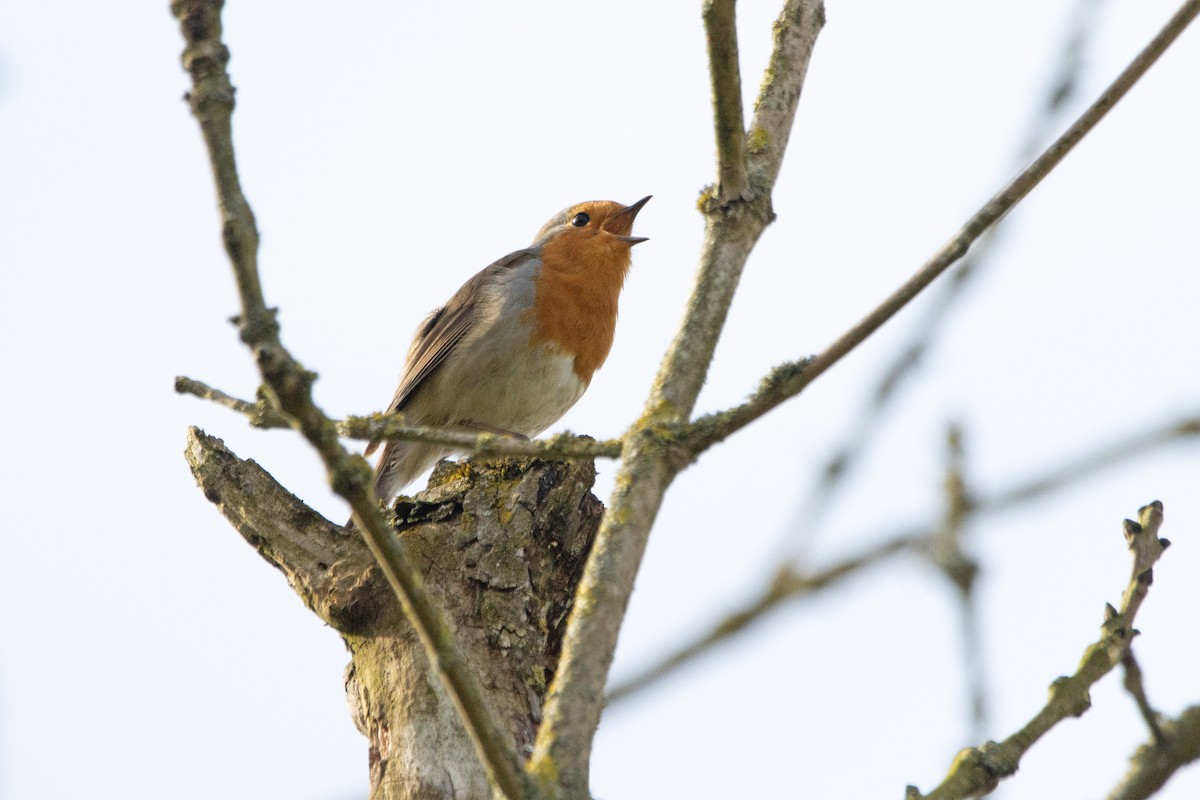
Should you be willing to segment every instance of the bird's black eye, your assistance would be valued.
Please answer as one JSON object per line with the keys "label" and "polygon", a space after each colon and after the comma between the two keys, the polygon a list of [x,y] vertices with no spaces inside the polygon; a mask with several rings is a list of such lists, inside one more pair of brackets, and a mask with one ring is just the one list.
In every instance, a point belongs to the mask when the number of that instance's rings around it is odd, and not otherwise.
{"label": "bird's black eye", "polygon": [[576,227],[584,227],[589,223],[590,219],[589,214],[580,212],[571,219],[571,224]]}

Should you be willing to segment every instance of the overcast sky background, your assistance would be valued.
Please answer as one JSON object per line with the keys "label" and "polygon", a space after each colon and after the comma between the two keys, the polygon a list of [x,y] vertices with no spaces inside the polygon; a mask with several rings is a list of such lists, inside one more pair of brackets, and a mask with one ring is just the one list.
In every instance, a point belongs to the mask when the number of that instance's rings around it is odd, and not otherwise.
{"label": "overcast sky background", "polygon": [[[345,649],[201,496],[182,456],[187,425],[200,425],[337,521],[347,512],[325,487],[317,458],[291,432],[255,432],[231,412],[171,392],[178,373],[250,398],[257,376],[228,319],[237,309],[201,138],[184,102],[179,32],[162,3],[9,3],[0,8],[0,334],[4,357],[3,578],[0,582],[0,797],[351,800],[367,792],[366,743],[351,723],[342,689]],[[637,220],[638,246],[611,358],[560,428],[615,437],[636,417],[684,306],[703,232],[694,199],[712,175],[711,107],[698,3],[230,3],[224,19],[238,101],[234,130],[244,185],[259,219],[263,284],[292,352],[319,374],[318,401],[333,415],[379,411],[391,396],[414,325],[480,267],[525,244],[558,208],[586,199],[654,198]],[[971,484],[986,493],[1120,437],[1200,411],[1200,224],[1200,31],[1190,29],[1124,102],[1008,220],[1008,237],[960,306],[808,552],[818,565],[939,512],[943,434],[950,419],[963,423]],[[1006,179],[1059,51],[1075,1],[832,3],[811,68],[774,202],[778,217],[751,259],[697,411],[719,410],[741,400],[771,366],[822,349],[920,265]],[[906,782],[932,789],[958,749],[971,744],[953,591],[927,562],[906,557],[780,613],[658,688],[606,712],[596,744],[592,789],[601,798],[901,797]],[[987,736],[1006,737],[1041,707],[1050,680],[1073,669],[1128,578],[1121,520],[1155,497],[1165,502],[1168,551],[1136,626],[1150,701],[1169,714],[1200,701],[1200,449],[1194,440],[1162,448],[1052,497],[971,525],[971,550],[984,561],[980,598],[991,717]],[[613,672],[630,675],[763,586],[779,554],[796,548],[799,502],[869,386],[921,313],[909,310],[787,407],[709,453],[673,487],[650,542]],[[1116,673],[1095,687],[1091,712],[1054,730],[1025,759],[1006,796],[1031,799],[1104,797],[1147,734]],[[1175,10],[1174,1],[1106,1],[1071,116],[1105,86]],[[777,4],[743,2],[738,8],[745,95],[755,96]],[[1200,797],[1200,770],[1180,774],[1161,798]],[[615,466],[601,462],[597,494],[606,498]]]}

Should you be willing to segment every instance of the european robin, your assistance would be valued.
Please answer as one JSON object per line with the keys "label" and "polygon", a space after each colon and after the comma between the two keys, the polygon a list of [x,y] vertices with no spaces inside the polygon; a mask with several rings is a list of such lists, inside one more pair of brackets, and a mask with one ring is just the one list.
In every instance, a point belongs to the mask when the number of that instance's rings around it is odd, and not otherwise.
{"label": "european robin", "polygon": [[[562,417],[585,392],[596,370],[604,363],[613,341],[619,295],[631,264],[631,247],[647,239],[630,235],[634,221],[649,196],[627,206],[611,201],[588,201],[561,210],[538,231],[531,246],[505,255],[467,281],[444,306],[430,313],[419,326],[410,345],[399,385],[388,411],[403,413],[412,425],[499,433],[522,437],[534,437]],[[452,448],[415,442],[387,441],[375,471],[375,493],[385,502],[439,459],[454,452]],[[368,456],[381,444],[375,440],[365,449]]]}

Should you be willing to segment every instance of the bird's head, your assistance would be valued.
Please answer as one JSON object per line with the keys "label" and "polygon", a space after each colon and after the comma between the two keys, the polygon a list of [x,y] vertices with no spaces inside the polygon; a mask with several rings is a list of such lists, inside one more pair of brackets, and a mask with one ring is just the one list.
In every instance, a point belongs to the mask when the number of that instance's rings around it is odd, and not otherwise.
{"label": "bird's head", "polygon": [[648,196],[628,206],[611,201],[590,201],[577,204],[562,210],[547,222],[536,235],[533,246],[540,249],[544,261],[573,265],[576,269],[597,270],[615,270],[624,273],[630,262],[629,248],[647,239],[631,235],[633,223],[639,211],[652,198]]}

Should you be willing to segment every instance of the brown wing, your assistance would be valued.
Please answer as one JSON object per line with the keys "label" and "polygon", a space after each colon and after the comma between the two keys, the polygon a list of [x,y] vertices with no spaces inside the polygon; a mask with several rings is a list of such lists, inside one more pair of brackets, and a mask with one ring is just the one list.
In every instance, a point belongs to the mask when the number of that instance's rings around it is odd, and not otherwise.
{"label": "brown wing", "polygon": [[[416,389],[444,360],[475,323],[474,309],[482,287],[500,273],[516,268],[535,256],[535,250],[523,249],[509,254],[483,269],[464,284],[445,306],[432,312],[417,330],[407,356],[405,367],[395,394],[387,409],[388,413],[402,411],[408,399]],[[380,441],[371,441],[363,454],[369,456],[378,446]]]}

